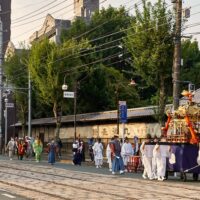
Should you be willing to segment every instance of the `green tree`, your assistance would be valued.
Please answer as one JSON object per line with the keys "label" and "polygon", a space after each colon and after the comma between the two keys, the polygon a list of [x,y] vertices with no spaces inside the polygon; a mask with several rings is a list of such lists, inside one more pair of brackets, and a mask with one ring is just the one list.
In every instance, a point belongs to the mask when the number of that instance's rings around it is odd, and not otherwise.
{"label": "green tree", "polygon": [[79,40],[79,41],[83,38],[79,36],[81,35],[81,34],[87,31],[87,25],[84,19],[79,17],[78,17],[74,20],[76,21],[73,21],[71,26],[70,29],[66,30],[62,30],[61,35],[61,42],[63,43],[68,40],[73,38]]}
{"label": "green tree", "polygon": [[47,40],[49,39],[45,39],[39,43],[34,43],[32,47],[30,52],[30,56],[28,62],[29,70],[31,71],[31,75],[39,96],[40,100],[45,104],[52,107],[53,113],[56,120],[56,131],[55,135],[59,137],[59,133],[61,122],[61,117],[63,109],[64,102],[63,95],[62,86],[65,74],[66,71],[67,75],[67,79],[69,83],[73,82],[75,77],[72,75],[78,73],[78,68],[81,64],[81,59],[77,56],[82,48],[88,48],[86,41],[79,44],[73,40],[69,40],[65,42],[59,46],[51,42]]}
{"label": "green tree", "polygon": [[141,77],[142,82],[145,82],[146,86],[154,87],[157,92],[158,98],[159,111],[158,113],[159,121],[162,122],[163,120],[165,106],[169,92],[171,79],[173,52],[173,39],[172,35],[173,31],[172,27],[173,27],[172,15],[167,10],[166,3],[162,0],[158,0],[158,2],[153,5],[145,0],[143,0],[143,9],[141,12],[136,5],[136,17],[127,33],[127,37],[125,41],[126,45],[130,52],[132,56],[133,62],[133,67],[137,76]]}
{"label": "green tree", "polygon": [[[197,41],[192,41],[189,39],[182,41],[182,52],[183,66],[181,66],[181,80],[186,81],[190,81],[193,83],[199,88],[200,86],[199,75],[200,77],[200,53]],[[182,87],[185,87],[185,85],[182,85]]]}
{"label": "green tree", "polygon": [[128,85],[129,81],[122,76],[124,75],[114,68],[101,65],[90,73],[88,77],[87,81],[83,81],[86,83],[81,84],[80,91],[77,93],[79,94],[78,98],[79,112],[86,112],[103,111],[113,109],[117,109],[118,102],[116,101],[121,100],[126,100],[128,105],[128,106],[132,104],[133,105],[139,98],[136,92],[135,93],[135,88]]}
{"label": "green tree", "polygon": [[12,90],[14,93],[14,98],[16,102],[16,111],[18,120],[22,123],[22,135],[24,135],[25,137],[26,132],[25,130],[27,118],[28,106],[28,90],[21,89],[22,88],[26,88],[28,89],[28,69],[27,65],[23,62],[23,59],[27,58],[29,54],[29,50],[28,50],[23,46],[25,45],[21,45],[22,49],[18,50],[13,54],[10,54],[8,58],[6,60],[4,64],[4,70],[7,82],[9,86],[13,86],[13,88],[17,88]]}
{"label": "green tree", "polygon": [[[119,46],[120,44],[122,47],[122,39],[126,34],[123,29],[128,28],[133,17],[129,16],[128,12],[126,11],[124,7],[118,8],[109,7],[108,9],[103,9],[93,14],[90,23],[86,24],[83,20],[77,19],[75,21],[72,25],[71,29],[67,30],[62,36],[62,42],[70,38],[75,38],[78,42],[82,39],[88,39],[90,43],[92,49],[82,52],[81,57],[82,62],[89,65],[90,73],[86,79],[80,83],[80,88],[78,91],[78,112],[88,112],[101,111],[111,109],[116,109],[116,98],[115,89],[111,89],[109,83],[116,84],[118,75],[122,76],[122,70],[127,69],[128,71],[128,63],[121,60],[125,60],[127,56],[125,46],[122,50]],[[138,95],[133,94],[133,92],[129,92],[125,89],[120,89],[120,95],[125,99],[129,99],[130,105],[128,106],[133,106],[137,104],[134,97]],[[111,80],[111,75],[112,74],[117,76],[115,81]],[[128,82],[126,74],[123,78],[123,82]],[[103,59],[109,56],[113,57],[106,60]],[[89,64],[91,63],[97,61],[97,60],[101,61],[94,64]],[[120,54],[124,54],[124,56],[119,57]],[[132,94],[131,98],[129,94]]]}

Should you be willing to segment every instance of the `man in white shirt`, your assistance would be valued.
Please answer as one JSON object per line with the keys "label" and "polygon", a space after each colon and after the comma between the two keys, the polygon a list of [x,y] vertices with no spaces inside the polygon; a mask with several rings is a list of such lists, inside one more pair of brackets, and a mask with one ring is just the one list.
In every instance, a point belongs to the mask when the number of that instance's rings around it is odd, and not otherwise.
{"label": "man in white shirt", "polygon": [[157,152],[156,162],[157,164],[157,172],[158,180],[161,181],[165,180],[166,168],[166,161],[167,157],[170,157],[171,149],[171,147],[170,146],[166,144],[162,144],[162,142],[165,142],[165,138],[162,138],[161,141],[161,143],[157,145],[156,146],[155,148]]}
{"label": "man in white shirt", "polygon": [[126,136],[124,144],[122,146],[121,151],[121,155],[124,163],[125,171],[126,173],[127,171],[127,166],[129,159],[130,161],[130,156],[134,155],[133,154],[133,149],[131,143],[130,143],[128,138]]}
{"label": "man in white shirt", "polygon": [[145,179],[150,178],[148,179],[153,180],[152,167],[152,162],[153,152],[154,144],[153,146],[150,142],[151,138],[151,135],[149,134],[147,134],[146,140],[143,142],[140,148],[140,150],[142,154],[142,160],[144,167],[143,178]]}

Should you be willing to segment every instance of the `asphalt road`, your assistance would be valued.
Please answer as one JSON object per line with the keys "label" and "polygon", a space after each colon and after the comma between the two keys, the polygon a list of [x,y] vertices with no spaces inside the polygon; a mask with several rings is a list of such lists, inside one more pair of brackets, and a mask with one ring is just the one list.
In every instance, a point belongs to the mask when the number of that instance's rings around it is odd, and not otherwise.
{"label": "asphalt road", "polygon": [[[198,193],[200,189],[200,181],[193,181],[191,174],[188,174],[188,182],[183,182],[180,178],[178,173],[176,178],[173,173],[170,174],[169,179],[163,182],[146,180],[142,180],[142,172],[134,173],[126,173],[122,175],[117,174],[112,176],[107,167],[96,169],[94,163],[88,162],[83,163],[82,166],[74,166],[70,160],[65,160],[61,162],[56,162],[55,165],[49,165],[47,160],[43,160],[39,163],[35,162],[34,159],[29,160],[25,159],[22,161],[15,159],[11,161],[6,156],[0,156],[0,200],[9,199],[20,199],[24,200],[31,199],[52,200],[68,199],[80,199],[78,198],[87,199],[126,199],[127,194],[134,199],[160,199],[164,200],[171,199],[185,200],[192,199],[200,199]],[[77,194],[77,187],[81,192]],[[120,191],[120,193],[116,193],[113,191]]]}
{"label": "asphalt road", "polygon": [[21,197],[8,191],[9,190],[4,190],[0,188],[0,200],[9,200],[13,199],[18,200],[27,200],[27,198]]}
{"label": "asphalt road", "polygon": [[[70,160],[65,160],[62,162],[56,162],[54,166],[56,168],[66,169],[74,171],[86,172],[100,174],[109,175],[107,176],[112,175],[110,171],[105,167],[96,169],[94,165],[94,163],[88,162],[82,162],[82,165],[80,166],[74,166]],[[185,183],[186,185],[189,184],[193,184],[195,185],[200,183],[200,174],[198,181],[193,181],[193,178],[191,173],[187,173],[186,176],[187,176],[187,180],[186,182],[182,182],[184,181],[180,179],[180,174],[178,173],[177,172],[175,177],[174,173],[169,173],[169,176],[167,181],[171,181],[173,183]],[[43,160],[39,163],[35,162],[33,157],[31,160],[24,159],[23,161],[18,161],[17,158],[13,158],[18,162],[21,162],[25,164],[33,164],[39,166],[37,165],[49,166],[47,160]],[[140,171],[137,173],[126,173],[120,176],[131,178],[143,179],[142,176],[142,172]],[[0,154],[0,160],[9,160],[7,156],[1,156]]]}

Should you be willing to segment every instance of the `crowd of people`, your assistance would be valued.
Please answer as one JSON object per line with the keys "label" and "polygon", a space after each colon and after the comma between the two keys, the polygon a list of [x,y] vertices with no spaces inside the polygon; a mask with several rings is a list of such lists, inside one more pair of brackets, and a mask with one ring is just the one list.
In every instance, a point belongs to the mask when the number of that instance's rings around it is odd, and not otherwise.
{"label": "crowd of people", "polygon": [[[116,174],[119,170],[120,175],[127,171],[127,166],[129,159],[129,157],[134,155],[138,155],[139,151],[138,137],[134,137],[133,144],[130,143],[128,138],[126,137],[123,143],[122,139],[120,142],[118,135],[115,135],[109,142],[106,148],[106,154],[109,167],[109,172],[111,170],[112,174]],[[94,138],[90,138],[88,142],[89,153],[91,161],[94,161],[96,168],[101,168],[103,164],[103,152],[104,148],[102,143],[101,138],[97,138],[95,143]]]}
{"label": "crowd of people", "polygon": [[48,161],[50,164],[54,164],[56,159],[56,154],[60,160],[61,158],[62,141],[59,137],[56,141],[53,139],[48,143],[46,147],[44,147],[42,142],[40,138],[38,137],[35,138],[26,136],[27,137],[21,138],[16,137],[15,139],[11,137],[11,138],[6,147],[6,151],[8,152],[9,159],[12,160],[15,155],[17,156],[18,160],[23,160],[24,158],[28,159],[32,159],[34,156],[36,162],[40,162],[41,160],[41,156],[44,149],[47,151],[48,155]]}
{"label": "crowd of people", "polygon": [[[140,156],[144,167],[144,171],[142,175],[143,178],[151,180],[156,179],[162,182],[165,178],[166,168],[166,162],[167,158],[171,157],[171,150],[170,146],[159,142],[157,138],[152,139],[150,134],[148,134],[145,141],[139,144],[138,137],[134,137],[131,144],[127,137],[120,141],[118,135],[114,135],[114,137],[109,141],[105,150],[106,152],[107,161],[109,166],[109,170],[114,174],[118,172],[122,174],[128,171],[128,165],[130,161],[130,157],[137,156],[138,158],[140,154]],[[39,137],[33,138],[27,136],[24,138],[11,138],[7,145],[7,150],[10,160],[12,160],[15,154],[19,160],[28,159],[34,156],[36,162],[41,162],[41,155],[43,151],[44,147]],[[88,150],[91,161],[95,163],[96,168],[101,168],[103,164],[103,155],[104,147],[100,138],[95,139],[91,137],[88,141]],[[53,165],[56,160],[56,156],[61,159],[62,142],[59,137],[57,140],[52,139],[47,145],[45,149],[48,154],[48,162]],[[81,165],[81,162],[85,161],[85,145],[83,141],[79,138],[74,141],[72,145],[73,159],[73,165]],[[165,138],[161,136],[160,141],[165,143]]]}
{"label": "crowd of people", "polygon": [[[150,133],[149,135],[148,133],[147,138],[142,144],[140,148],[141,153],[142,157],[142,161],[144,166],[143,178],[146,179],[152,180],[156,179],[157,180],[162,181],[166,179],[166,164],[167,158],[171,157],[171,149],[170,145],[163,145],[161,142],[160,144],[158,138],[156,138],[152,139]],[[166,142],[165,137],[161,137],[160,140],[162,142]]]}
{"label": "crowd of people", "polygon": [[[139,157],[140,154],[141,159],[144,169],[142,176],[145,179],[153,180],[156,179],[160,181],[165,180],[166,168],[166,162],[167,158],[171,157],[171,150],[170,146],[162,143],[165,142],[165,138],[161,137],[159,141],[157,138],[152,139],[150,134],[147,134],[146,140],[143,141],[140,145],[137,136],[134,136],[132,144],[127,137],[122,141],[120,141],[118,135],[116,135],[111,139],[106,148],[106,155],[109,168],[113,175],[118,172],[121,174],[128,171],[128,165],[133,157]],[[94,138],[91,138],[88,143],[89,145],[89,153],[91,160],[95,162],[96,168],[101,168],[103,163],[103,145],[99,137],[94,143]]]}

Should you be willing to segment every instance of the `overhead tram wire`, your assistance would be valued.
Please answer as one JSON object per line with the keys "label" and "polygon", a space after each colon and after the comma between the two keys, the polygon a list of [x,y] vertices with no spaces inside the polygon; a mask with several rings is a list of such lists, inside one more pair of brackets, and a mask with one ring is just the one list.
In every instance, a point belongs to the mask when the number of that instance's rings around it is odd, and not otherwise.
{"label": "overhead tram wire", "polygon": [[[90,33],[95,30],[104,25],[114,20],[115,20],[115,18],[111,18],[113,19],[108,20],[105,22],[101,24],[100,24],[92,29],[87,31],[84,33],[80,34],[80,35],[75,37],[74,39],[77,39],[83,36],[88,34],[89,33]],[[130,11],[132,8],[132,6],[128,8],[127,11]],[[141,0],[136,4],[140,5],[142,1]],[[130,2],[132,2],[132,0],[127,2],[126,3],[126,4]]]}
{"label": "overhead tram wire", "polygon": [[[13,26],[13,28],[19,27],[27,24],[30,23],[37,21],[44,18],[46,16],[42,17],[36,19],[23,24],[18,24],[20,25]],[[55,11],[49,14],[53,14],[62,10],[69,7],[74,5],[74,3],[73,3],[69,4],[69,5],[59,9],[60,10]],[[57,6],[69,0],[65,0],[60,3],[56,5]],[[45,11],[48,11],[50,9],[55,8],[55,6],[53,7],[49,8]],[[70,12],[74,10],[75,9],[72,9],[67,12]],[[25,19],[26,20],[30,18],[30,19],[33,17],[30,17]],[[12,24],[14,24],[18,23],[16,22],[14,23]],[[20,22],[23,21],[25,20],[21,20]],[[38,15],[33,15],[35,16],[39,15],[37,14]],[[86,0],[88,1],[90,0]]]}
{"label": "overhead tram wire", "polygon": [[[140,3],[139,1],[138,3]],[[14,38],[16,38],[15,36]],[[71,4],[70,3],[70,5],[71,5]],[[17,26],[16,25],[16,27],[17,27]],[[38,27],[38,26],[37,25],[37,27]],[[30,29],[30,31],[31,31],[31,30]],[[21,35],[20,34],[20,36],[21,36]]]}
{"label": "overhead tram wire", "polygon": [[[21,21],[22,18],[23,20],[23,18],[27,19],[27,18],[24,18],[32,14],[36,13],[41,10],[45,8],[45,9],[52,4],[58,1],[59,0],[54,0],[49,3],[44,5],[36,10],[35,10],[20,17],[13,19],[11,20],[14,21],[18,21],[14,23],[17,23]],[[34,16],[29,16],[32,17]],[[49,9],[51,9],[50,7]]]}
{"label": "overhead tram wire", "polygon": [[[119,38],[119,39],[112,41],[107,42],[110,43],[111,43],[121,39],[123,38]],[[108,43],[103,43],[105,44],[99,45],[102,46],[106,44]],[[97,47],[93,47],[96,48],[100,46],[95,46]],[[163,25],[165,24],[162,24],[159,26]],[[135,34],[136,33],[132,34],[135,35]],[[73,48],[75,47],[74,45]],[[151,27],[150,29],[152,29]],[[144,31],[146,31],[145,29]],[[115,47],[114,45],[113,47]],[[87,51],[87,50],[86,49],[86,51]],[[100,51],[101,51],[101,50],[100,49]]]}
{"label": "overhead tram wire", "polygon": [[[113,55],[110,56],[112,57],[108,56],[110,57],[106,57],[102,59],[95,61],[91,63],[86,64],[82,66],[79,66],[82,67],[84,66],[85,67],[88,65],[95,64],[93,63],[100,62],[106,60],[108,60],[112,58],[113,58]],[[74,68],[70,70],[70,71],[74,70]],[[115,58],[116,55],[114,55]],[[20,73],[23,74],[25,73]],[[20,78],[20,77],[19,76],[19,78]]]}
{"label": "overhead tram wire", "polygon": [[[17,9],[12,9],[12,12],[16,10],[21,10],[21,9],[29,7],[35,5],[35,2],[34,4],[30,4],[19,8]],[[2,12],[1,11],[0,16],[8,13],[11,13],[11,10],[9,10],[7,11]],[[47,2],[46,1],[46,0],[43,1],[39,3]]]}
{"label": "overhead tram wire", "polygon": [[[14,39],[21,36],[22,35],[26,34],[27,32],[28,31],[25,32],[21,34],[16,37],[14,37]],[[31,29],[27,30],[29,31],[33,30]],[[38,26],[34,28],[40,27]],[[140,3],[139,1],[138,3]],[[71,5],[73,5],[72,3]],[[132,8],[131,7],[131,9],[132,9]],[[99,26],[100,26],[100,25],[99,24]]]}
{"label": "overhead tram wire", "polygon": [[145,31],[146,31],[146,30],[145,29]]}
{"label": "overhead tram wire", "polygon": [[[99,63],[105,61],[109,60],[116,57],[117,56],[121,54],[119,52],[108,56],[94,61],[89,63],[78,66],[75,68],[73,68],[69,70],[66,70],[59,73],[62,73],[71,72],[76,69],[89,66],[93,64]],[[21,77],[17,75],[18,76],[16,76],[12,79],[10,79],[11,81],[14,80],[21,78]],[[18,75],[26,74],[24,73],[25,72],[21,73]]]}
{"label": "overhead tram wire", "polygon": [[[43,19],[47,16],[46,15],[42,17],[40,17],[31,21],[25,22],[25,23],[13,26],[12,28],[15,28],[23,26],[31,23],[37,21],[41,19]],[[67,8],[68,7],[72,5],[66,5],[68,6],[64,6],[64,7],[57,10],[51,13],[52,14],[56,13]]]}
{"label": "overhead tram wire", "polygon": [[[23,24],[20,24],[12,27],[14,28],[22,26],[35,21],[42,19],[43,18],[38,18],[36,19]],[[67,7],[75,5],[74,4],[73,2],[71,5],[70,3]],[[72,9],[67,12],[70,12],[74,10],[75,9]],[[17,22],[12,23],[15,24],[19,22]],[[27,19],[31,18],[30,19],[33,17],[30,17],[28,18]],[[58,11],[62,10],[64,9],[61,9]],[[56,13],[54,12],[50,14]],[[64,0],[66,1],[68,0]],[[88,1],[90,0],[86,0]],[[61,3],[63,3],[62,1]],[[57,10],[56,12],[58,12]],[[20,21],[22,21],[21,19]],[[100,4],[101,4],[101,3],[100,2]],[[65,6],[65,8],[66,8],[66,7]],[[43,10],[43,12],[44,12],[44,11]]]}
{"label": "overhead tram wire", "polygon": [[39,15],[44,13],[46,11],[50,11],[48,10],[53,9],[58,6],[59,6],[69,0],[66,0],[62,1],[62,2],[55,5],[51,7],[46,9],[47,10],[42,10],[42,11],[31,16],[24,19],[19,20],[11,24],[16,24],[23,21],[31,18]]}
{"label": "overhead tram wire", "polygon": [[[100,62],[111,59],[114,57],[116,57],[118,53],[118,56],[119,54],[118,52],[117,54],[114,54],[107,57],[96,60],[90,63],[85,64],[80,66],[78,66],[78,69],[82,67],[87,67],[88,65],[95,64],[99,62]],[[70,69],[70,71],[68,70],[62,71],[61,73],[69,72],[75,70],[77,70],[77,67],[75,68]],[[54,63],[62,59],[62,60],[66,58],[64,57],[62,58],[57,60],[53,62],[50,63]],[[20,73],[20,75],[23,74],[25,73]],[[146,31],[145,29],[144,31]],[[200,26],[200,23],[199,24]]]}
{"label": "overhead tram wire", "polygon": [[[120,54],[118,53],[116,54],[114,54],[104,58],[102,58],[98,60],[93,61],[93,62],[82,65],[75,68],[73,68],[69,70],[62,71],[61,73],[70,72],[74,71],[72,70],[77,70],[77,68],[80,69],[78,68],[86,67],[92,64],[94,64],[107,60],[111,59],[117,56],[118,55]],[[200,21],[197,25],[195,22],[196,25],[194,26],[199,26],[200,25]],[[53,63],[58,61],[61,59],[54,61]],[[200,34],[200,32],[196,33],[199,34]],[[111,62],[110,66],[112,64]],[[64,59],[63,57],[62,59]],[[119,62],[121,62],[120,60]]]}
{"label": "overhead tram wire", "polygon": [[[59,59],[53,62],[56,62],[62,59],[62,60],[66,58],[67,57],[62,57],[64,58]],[[163,25],[162,23],[160,26]],[[149,30],[152,29],[151,27]],[[132,34],[135,35],[136,33]],[[146,31],[148,30],[143,30]],[[101,49],[100,51],[102,51]],[[83,54],[82,56],[84,56]],[[141,30],[141,32],[142,32],[142,31]],[[139,33],[137,33],[137,34],[138,34]],[[115,46],[114,45],[114,47],[115,47]]]}
{"label": "overhead tram wire", "polygon": [[[128,29],[121,30],[117,32],[112,33],[107,35],[102,36],[98,38],[96,38],[92,40],[86,41],[89,42],[93,42],[107,37],[118,34],[119,33],[126,31],[132,28],[128,28]],[[86,44],[84,41],[83,43],[79,43],[79,45],[82,44]],[[78,45],[75,45],[70,48],[74,48]],[[161,26],[166,24],[160,24],[162,25],[158,25]],[[168,5],[168,7],[170,6],[172,5]],[[159,19],[163,19],[161,18],[163,17],[159,18]],[[153,28],[148,29],[150,30]],[[86,51],[88,50],[83,50]],[[81,52],[82,54],[82,51]]]}

